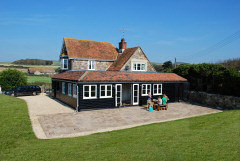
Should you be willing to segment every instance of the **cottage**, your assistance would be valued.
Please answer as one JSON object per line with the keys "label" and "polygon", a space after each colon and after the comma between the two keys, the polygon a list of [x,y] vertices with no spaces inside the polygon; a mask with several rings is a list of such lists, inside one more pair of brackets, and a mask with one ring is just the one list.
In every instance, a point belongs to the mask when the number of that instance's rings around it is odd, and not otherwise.
{"label": "cottage", "polygon": [[157,73],[145,54],[140,47],[127,48],[127,44],[123,38],[119,44],[119,48],[117,48],[110,43],[106,42],[84,40],[78,39],[64,38],[60,56],[61,66],[61,73],[52,77],[53,96],[75,108],[79,111],[84,108],[109,108],[127,105],[142,105],[146,104],[148,92],[152,94],[154,99],[166,93],[171,101],[178,101],[184,98],[184,91],[187,87],[187,80],[173,73]]}

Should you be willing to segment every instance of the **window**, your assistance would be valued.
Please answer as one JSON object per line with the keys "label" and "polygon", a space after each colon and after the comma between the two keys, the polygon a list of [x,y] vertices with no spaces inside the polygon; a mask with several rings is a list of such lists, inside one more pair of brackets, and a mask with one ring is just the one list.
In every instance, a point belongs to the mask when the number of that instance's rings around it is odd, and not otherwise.
{"label": "window", "polygon": [[61,69],[68,69],[68,59],[61,59]]}
{"label": "window", "polygon": [[75,84],[73,84],[73,97],[76,98],[77,96],[77,85]]}
{"label": "window", "polygon": [[95,70],[95,61],[91,60],[89,60],[88,63],[88,70]]}
{"label": "window", "polygon": [[68,95],[71,96],[72,96],[72,84],[70,83],[68,83]]}
{"label": "window", "polygon": [[62,82],[62,94],[65,94],[65,82]]}
{"label": "window", "polygon": [[84,85],[83,88],[83,92],[84,96],[83,94],[83,99],[92,99],[97,98],[97,94],[96,96],[97,90],[97,85]]}
{"label": "window", "polygon": [[151,84],[142,84],[142,96],[147,96],[150,91],[151,94]]}
{"label": "window", "polygon": [[100,98],[108,98],[112,97],[112,85],[100,85]]}
{"label": "window", "polygon": [[146,63],[133,63],[133,71],[146,71],[145,64]]}
{"label": "window", "polygon": [[162,84],[154,84],[153,87],[153,95],[162,95]]}

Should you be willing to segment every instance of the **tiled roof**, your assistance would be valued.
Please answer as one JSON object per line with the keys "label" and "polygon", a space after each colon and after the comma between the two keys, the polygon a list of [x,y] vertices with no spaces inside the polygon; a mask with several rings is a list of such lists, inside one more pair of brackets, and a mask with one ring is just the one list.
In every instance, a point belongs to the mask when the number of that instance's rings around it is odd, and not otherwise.
{"label": "tiled roof", "polygon": [[108,42],[93,41],[89,40],[76,39],[68,38],[64,38],[65,43],[67,50],[69,58],[77,58],[96,59],[115,60],[116,60],[118,53],[115,46]]}
{"label": "tiled roof", "polygon": [[76,71],[78,72],[74,71],[68,71],[61,73],[57,74],[51,78],[55,79],[59,79],[68,80],[78,81],[85,72],[86,71]]}
{"label": "tiled roof", "polygon": [[130,58],[135,52],[138,48],[141,48],[139,47],[134,47],[132,48],[128,48],[124,50],[124,51],[118,58],[108,69],[108,71],[120,71],[121,69],[124,65]]}
{"label": "tiled roof", "polygon": [[66,71],[66,72],[56,75],[52,78],[58,79],[73,80],[77,80],[81,82],[143,82],[168,81],[187,81],[186,79],[176,74],[172,73],[153,73],[133,72],[127,72],[99,71]]}

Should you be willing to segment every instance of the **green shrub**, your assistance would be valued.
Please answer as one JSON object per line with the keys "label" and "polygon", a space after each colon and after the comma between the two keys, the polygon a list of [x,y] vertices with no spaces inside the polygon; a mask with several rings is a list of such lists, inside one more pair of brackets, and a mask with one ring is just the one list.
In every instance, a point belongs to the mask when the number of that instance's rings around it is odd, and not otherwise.
{"label": "green shrub", "polygon": [[8,69],[6,70],[2,70],[4,71],[0,72],[0,85],[1,85],[3,90],[11,90],[17,88],[19,86],[28,84],[27,83],[27,79],[26,75],[22,72],[19,71],[15,69]]}
{"label": "green shrub", "polygon": [[240,96],[240,73],[234,68],[228,69],[219,64],[211,64],[203,63],[203,64],[181,65],[174,69],[173,72],[179,75],[180,75],[188,80],[190,84],[190,90],[201,91],[205,91],[205,92],[221,94],[229,95]]}

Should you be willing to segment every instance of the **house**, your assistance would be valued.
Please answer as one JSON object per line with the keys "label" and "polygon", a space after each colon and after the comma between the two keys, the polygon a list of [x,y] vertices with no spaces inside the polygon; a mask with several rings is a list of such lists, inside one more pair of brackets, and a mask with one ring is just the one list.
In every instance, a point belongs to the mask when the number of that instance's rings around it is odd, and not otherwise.
{"label": "house", "polygon": [[157,73],[144,52],[140,47],[127,48],[127,42],[122,38],[118,48],[107,42],[94,41],[68,38],[64,38],[60,56],[61,66],[61,73],[58,74],[52,77],[53,96],[58,99],[73,107],[78,111],[84,108],[109,108],[127,105],[142,105],[146,104],[148,92],[150,92],[154,99],[166,93],[172,102],[178,101],[183,99],[185,95],[184,90],[186,90],[188,85],[187,80],[173,73]]}
{"label": "house", "polygon": [[28,70],[28,74],[33,75],[46,75],[44,74],[48,75],[52,75],[56,74],[55,70],[52,68],[29,68]]}

